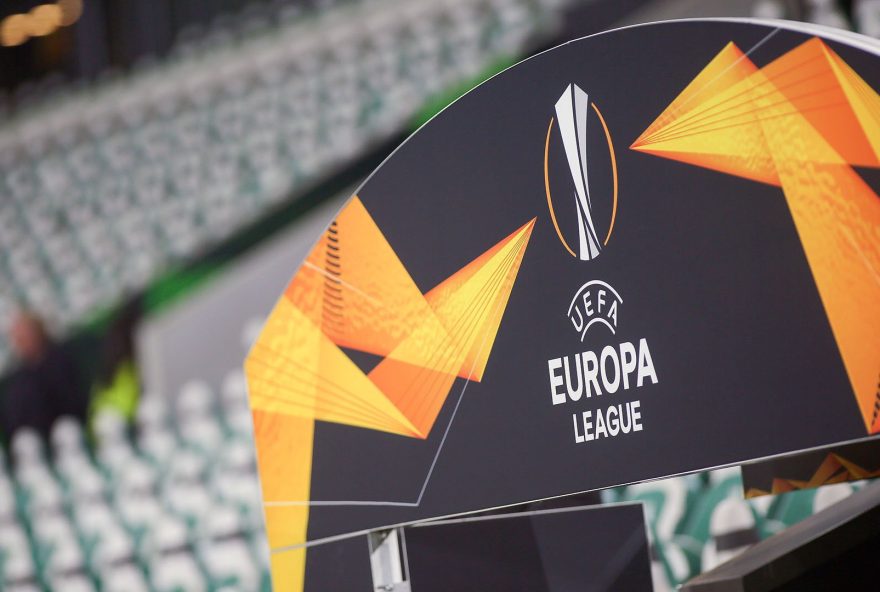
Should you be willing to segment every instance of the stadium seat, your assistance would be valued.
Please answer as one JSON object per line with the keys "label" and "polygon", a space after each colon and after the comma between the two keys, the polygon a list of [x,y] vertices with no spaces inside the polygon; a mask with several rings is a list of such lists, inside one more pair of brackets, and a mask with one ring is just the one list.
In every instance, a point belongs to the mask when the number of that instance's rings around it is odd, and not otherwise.
{"label": "stadium seat", "polygon": [[138,566],[130,563],[120,565],[116,565],[106,568],[99,573],[99,578],[101,582],[101,588],[103,592],[149,592],[149,587],[143,572]]}
{"label": "stadium seat", "polygon": [[859,31],[864,34],[876,38],[880,38],[880,0],[856,0],[853,3],[853,11],[854,19]]}
{"label": "stadium seat", "polygon": [[664,480],[642,483],[627,487],[623,498],[628,501],[641,501],[645,503],[647,519],[653,525],[658,538],[663,541],[668,541],[673,538],[676,528],[684,518],[688,499],[688,488],[684,479],[666,479]]}
{"label": "stadium seat", "polygon": [[710,527],[711,538],[704,548],[701,563],[702,571],[708,571],[734,557],[759,540],[759,536],[754,515],[750,507],[744,500],[734,497],[726,497],[713,509]]}
{"label": "stadium seat", "polygon": [[838,484],[826,485],[817,489],[813,501],[812,513],[817,513],[833,505],[851,495],[854,491],[853,487],[848,483],[836,483]]}

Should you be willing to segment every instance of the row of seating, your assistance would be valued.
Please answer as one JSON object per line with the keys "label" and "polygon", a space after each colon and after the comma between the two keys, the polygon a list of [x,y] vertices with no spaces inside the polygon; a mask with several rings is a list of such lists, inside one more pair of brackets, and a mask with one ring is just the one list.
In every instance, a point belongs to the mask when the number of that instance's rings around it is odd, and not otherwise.
{"label": "row of seating", "polygon": [[120,592],[220,592],[270,590],[268,562],[253,444],[252,425],[241,374],[233,371],[217,397],[203,382],[188,383],[174,400],[147,394],[138,405],[134,430],[119,416],[105,410],[95,417],[91,435],[73,418],[61,418],[53,425],[48,451],[37,434],[25,428],[13,434],[7,462],[0,471],[0,589],[10,591],[50,590]]}
{"label": "row of seating", "polygon": [[[95,311],[115,303],[124,293],[141,288],[166,269],[218,243],[295,192],[402,128],[420,107],[439,92],[473,78],[496,60],[515,56],[558,8],[556,0],[413,0],[403,5],[389,0],[364,0],[337,6],[334,10],[276,23],[241,36],[175,53],[170,59],[94,87],[83,88],[7,120],[0,133],[0,323],[16,305],[28,305],[63,334]],[[0,336],[0,372],[8,362],[8,344]]]}
{"label": "row of seating", "polygon": [[[752,15],[758,18],[800,20],[824,26],[847,30],[852,30],[874,38],[880,38],[880,0],[855,0],[848,2],[837,0],[803,0],[799,2],[792,2],[784,0],[756,0],[752,6]],[[844,5],[849,5],[850,11],[845,10]]]}
{"label": "row of seating", "polygon": [[800,490],[778,495],[744,499],[741,473],[738,466],[710,472],[610,489],[602,492],[604,502],[640,502],[644,504],[652,546],[652,562],[655,590],[661,592],[672,590],[694,576],[709,570],[739,554],[752,544],[775,534],[844,498],[862,486],[865,482],[833,484],[816,489]]}

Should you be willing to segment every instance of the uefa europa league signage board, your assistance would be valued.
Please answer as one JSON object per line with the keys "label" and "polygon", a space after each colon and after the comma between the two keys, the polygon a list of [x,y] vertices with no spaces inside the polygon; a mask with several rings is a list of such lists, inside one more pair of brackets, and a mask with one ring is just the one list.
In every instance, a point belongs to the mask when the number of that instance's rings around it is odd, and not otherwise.
{"label": "uefa europa league signage board", "polygon": [[879,430],[880,324],[880,68],[874,44],[857,36],[785,23],[738,21],[683,21],[632,27],[573,41],[518,64],[465,95],[415,133],[363,184],[316,243],[281,296],[245,363],[276,585],[301,581],[308,544],[355,532],[748,461],[870,436]]}

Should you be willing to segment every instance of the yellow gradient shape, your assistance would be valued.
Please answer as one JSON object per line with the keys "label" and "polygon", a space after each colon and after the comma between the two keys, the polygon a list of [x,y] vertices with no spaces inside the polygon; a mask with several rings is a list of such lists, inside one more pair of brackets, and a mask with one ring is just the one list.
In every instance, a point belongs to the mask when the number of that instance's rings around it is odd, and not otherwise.
{"label": "yellow gradient shape", "polygon": [[[245,363],[251,407],[253,411],[258,461],[272,562],[273,585],[276,589],[303,590],[306,550],[300,546],[307,541],[314,423],[318,420],[414,438],[427,439],[457,377],[481,381],[535,221],[529,221],[424,295],[418,288],[398,256],[360,200],[355,196],[321,237],[276,304]],[[383,358],[369,373],[358,367],[343,349],[358,350]]]}
{"label": "yellow gradient shape", "polygon": [[[632,149],[782,187],[802,245],[851,384],[867,431],[875,434],[880,428],[876,407],[880,377],[880,253],[880,200],[852,166],[878,166],[877,149],[880,144],[880,96],[822,41],[814,37],[759,70],[729,44],[688,88],[689,101],[678,97],[634,143]],[[724,76],[712,75],[725,63]]]}

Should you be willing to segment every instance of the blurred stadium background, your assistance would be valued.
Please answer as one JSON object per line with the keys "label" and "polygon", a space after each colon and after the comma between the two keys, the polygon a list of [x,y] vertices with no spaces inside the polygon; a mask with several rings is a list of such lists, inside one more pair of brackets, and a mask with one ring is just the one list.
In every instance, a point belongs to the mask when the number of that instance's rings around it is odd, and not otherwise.
{"label": "blurred stadium background", "polygon": [[[636,22],[695,16],[754,16],[803,20],[880,36],[880,0],[669,0],[60,0],[56,3],[7,0],[0,7],[0,320],[5,327],[17,310],[26,309],[42,319],[51,337],[74,358],[90,401],[79,416],[56,420],[46,440],[29,428],[7,434],[0,470],[0,590],[143,591],[269,590],[267,559],[241,360],[295,266],[358,182],[425,120],[477,83],[530,54],[576,37]],[[651,522],[657,589],[668,589],[738,551],[716,548],[714,540],[726,532],[750,530],[756,541],[852,492],[849,484],[743,502],[738,468],[603,492],[603,500],[645,500]],[[0,338],[0,397],[20,367],[5,332]]]}

